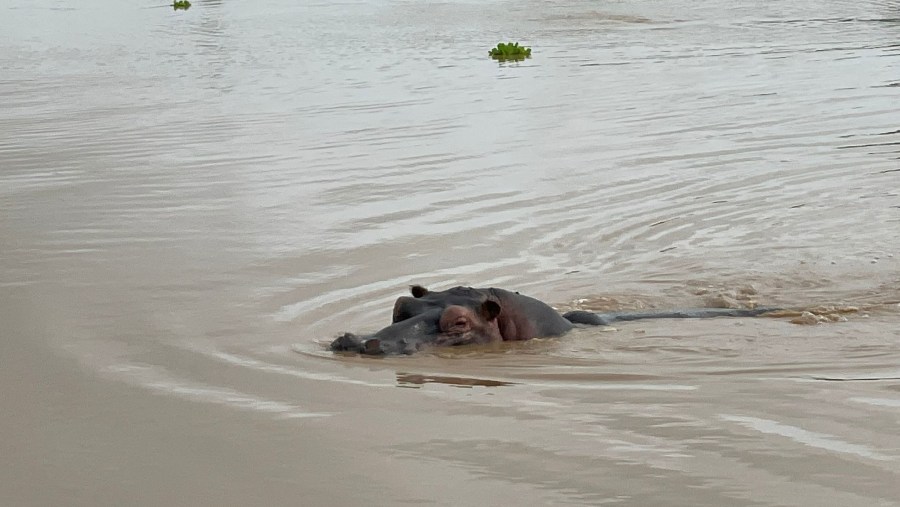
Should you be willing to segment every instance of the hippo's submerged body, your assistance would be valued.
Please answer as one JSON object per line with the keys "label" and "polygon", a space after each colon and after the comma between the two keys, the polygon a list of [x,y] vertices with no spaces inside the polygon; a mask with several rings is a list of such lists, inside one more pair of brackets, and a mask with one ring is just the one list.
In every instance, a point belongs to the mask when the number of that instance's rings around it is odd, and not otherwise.
{"label": "hippo's submerged body", "polygon": [[551,337],[563,335],[577,324],[606,325],[619,321],[655,318],[698,318],[728,316],[733,317],[755,316],[776,309],[772,308],[740,309],[724,309],[714,308],[666,312],[619,312],[599,314],[576,310],[562,315],[548,305],[536,299],[503,289],[458,287],[436,293],[417,285],[411,287],[412,297],[401,297],[395,302],[391,325],[370,336],[358,336],[347,332],[330,343],[333,351],[350,351],[371,355],[394,354],[411,354],[427,346],[445,346],[527,340],[538,337]]}

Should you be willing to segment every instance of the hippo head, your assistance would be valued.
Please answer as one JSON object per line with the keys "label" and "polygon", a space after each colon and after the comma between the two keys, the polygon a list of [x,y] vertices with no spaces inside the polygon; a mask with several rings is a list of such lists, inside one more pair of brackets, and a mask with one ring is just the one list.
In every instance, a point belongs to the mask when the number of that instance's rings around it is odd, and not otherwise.
{"label": "hippo head", "polygon": [[497,319],[501,312],[499,300],[488,290],[482,290],[465,287],[458,287],[438,292],[432,292],[423,287],[417,285],[411,287],[412,297],[401,297],[394,303],[392,324],[372,335],[359,336],[346,332],[331,343],[331,349],[337,351],[350,351],[371,355],[396,354],[411,354],[427,346],[442,346],[503,341]]}

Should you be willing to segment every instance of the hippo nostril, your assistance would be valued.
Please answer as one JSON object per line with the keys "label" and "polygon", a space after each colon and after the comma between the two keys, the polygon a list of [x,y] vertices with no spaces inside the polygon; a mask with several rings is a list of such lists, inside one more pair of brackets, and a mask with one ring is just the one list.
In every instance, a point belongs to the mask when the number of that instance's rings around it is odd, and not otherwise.
{"label": "hippo nostril", "polygon": [[364,353],[368,354],[376,355],[384,353],[381,347],[381,342],[378,338],[374,338],[366,341],[364,345]]}
{"label": "hippo nostril", "polygon": [[350,333],[345,333],[340,336],[331,343],[331,349],[337,351],[343,351],[358,350],[361,344],[361,340],[357,336]]}

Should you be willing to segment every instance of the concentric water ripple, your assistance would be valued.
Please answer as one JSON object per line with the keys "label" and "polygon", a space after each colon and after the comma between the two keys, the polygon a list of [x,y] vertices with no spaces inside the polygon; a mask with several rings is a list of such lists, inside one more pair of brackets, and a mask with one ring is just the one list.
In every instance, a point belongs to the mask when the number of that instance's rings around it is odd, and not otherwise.
{"label": "concentric water ripple", "polygon": [[[252,504],[369,505],[373,503],[711,505],[891,505],[898,497],[896,415],[900,293],[900,115],[897,108],[900,10],[893,1],[763,2],[418,2],[391,0],[251,4],[196,0],[190,10],[98,0],[82,5],[42,0],[0,7],[0,306],[4,448],[11,466],[0,468],[0,505],[197,505]],[[326,344],[341,331],[374,331],[389,322],[391,305],[413,282],[440,289],[456,285],[509,287],[566,308],[643,308],[702,305],[714,301],[840,308],[847,322],[796,326],[789,318],[627,323],[617,328],[580,329],[562,338],[376,359],[333,355]],[[535,49],[529,61],[499,64],[485,54],[499,40],[517,40]]]}

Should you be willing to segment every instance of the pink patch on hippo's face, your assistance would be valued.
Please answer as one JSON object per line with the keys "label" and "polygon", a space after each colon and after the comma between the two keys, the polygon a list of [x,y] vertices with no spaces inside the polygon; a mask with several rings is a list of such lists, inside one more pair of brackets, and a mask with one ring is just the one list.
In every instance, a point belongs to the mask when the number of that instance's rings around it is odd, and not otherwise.
{"label": "pink patch on hippo's face", "polygon": [[[441,334],[435,343],[440,346],[459,345],[477,343],[488,343],[502,340],[497,324],[496,317],[499,312],[487,311],[476,312],[467,307],[452,305],[446,308],[442,314],[439,323]],[[495,307],[497,303],[491,302]]]}

